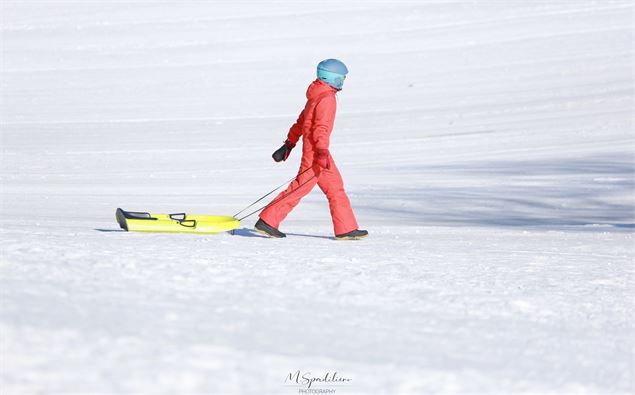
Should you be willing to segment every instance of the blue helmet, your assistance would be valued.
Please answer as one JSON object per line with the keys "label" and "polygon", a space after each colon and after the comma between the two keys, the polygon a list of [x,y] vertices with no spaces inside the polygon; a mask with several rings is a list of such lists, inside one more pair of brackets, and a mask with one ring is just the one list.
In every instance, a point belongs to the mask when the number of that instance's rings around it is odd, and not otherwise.
{"label": "blue helmet", "polygon": [[317,78],[325,82],[333,87],[338,90],[338,91],[342,89],[344,81],[348,72],[348,70],[344,63],[339,60],[335,59],[327,59],[320,62],[317,67]]}

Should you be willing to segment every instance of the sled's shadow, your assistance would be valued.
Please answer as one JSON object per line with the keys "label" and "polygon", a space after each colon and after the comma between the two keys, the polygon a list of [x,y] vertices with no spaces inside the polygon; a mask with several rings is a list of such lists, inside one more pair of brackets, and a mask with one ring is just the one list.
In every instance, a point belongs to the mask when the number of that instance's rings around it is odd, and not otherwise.
{"label": "sled's shadow", "polygon": [[[232,235],[245,237],[262,238],[266,239],[269,238],[259,233],[252,229],[246,228],[240,228],[242,229],[237,229],[231,232]],[[288,236],[306,237],[313,238],[325,239],[330,240],[334,240],[334,237],[322,236],[316,235],[312,235],[293,233],[287,233]]]}
{"label": "sled's shadow", "polygon": [[[242,228],[228,232],[235,236],[249,237],[256,238],[261,238],[266,239],[269,238],[259,233],[252,229],[246,228]],[[288,236],[304,237],[324,239],[331,240],[335,240],[335,238],[326,236],[312,235],[293,233],[287,233]],[[96,228],[93,230],[100,232],[106,233],[117,232],[127,232],[122,229],[112,229]]]}
{"label": "sled's shadow", "polygon": [[267,238],[267,237],[256,232],[255,230],[246,228],[242,228],[240,229],[236,229],[229,232],[231,235],[238,236],[246,237],[261,238]]}

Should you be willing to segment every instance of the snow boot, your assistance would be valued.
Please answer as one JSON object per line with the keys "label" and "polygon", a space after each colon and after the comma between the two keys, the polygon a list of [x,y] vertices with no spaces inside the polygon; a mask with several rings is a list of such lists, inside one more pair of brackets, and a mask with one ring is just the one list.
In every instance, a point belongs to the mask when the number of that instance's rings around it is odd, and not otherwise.
{"label": "snow boot", "polygon": [[285,238],[287,235],[281,232],[277,229],[269,225],[261,219],[259,219],[255,225],[255,228],[257,232],[272,238]]}
{"label": "snow boot", "polygon": [[364,238],[368,236],[368,232],[369,231],[356,229],[350,232],[344,234],[336,235],[336,239],[339,240],[356,240]]}

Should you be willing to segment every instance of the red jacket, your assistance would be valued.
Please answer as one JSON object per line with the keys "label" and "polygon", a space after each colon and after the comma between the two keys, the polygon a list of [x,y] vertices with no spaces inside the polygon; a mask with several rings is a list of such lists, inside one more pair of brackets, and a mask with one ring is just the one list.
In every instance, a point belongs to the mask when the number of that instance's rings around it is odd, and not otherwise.
{"label": "red jacket", "polygon": [[336,89],[321,80],[317,79],[311,83],[306,92],[307,102],[303,110],[294,124],[290,129],[287,137],[289,141],[296,144],[301,136],[303,136],[303,152],[311,151],[314,152],[319,149],[328,149],[336,112]]}

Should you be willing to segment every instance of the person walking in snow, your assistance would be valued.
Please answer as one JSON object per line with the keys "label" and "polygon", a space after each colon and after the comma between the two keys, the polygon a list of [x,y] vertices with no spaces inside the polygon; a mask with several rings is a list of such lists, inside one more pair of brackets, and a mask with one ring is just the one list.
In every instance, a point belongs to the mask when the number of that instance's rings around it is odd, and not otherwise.
{"label": "person walking in snow", "polygon": [[342,177],[329,151],[329,144],[336,113],[336,93],[342,89],[348,70],[344,63],[336,59],[326,59],[317,65],[317,79],[311,83],[306,92],[307,102],[303,110],[289,131],[284,145],[274,152],[272,156],[276,162],[286,161],[301,136],[302,138],[302,155],[300,168],[297,176],[289,185],[286,190],[280,193],[261,213],[255,227],[257,231],[270,237],[282,238],[287,236],[278,229],[280,224],[292,210],[317,184],[328,199],[336,239],[342,240],[363,238],[369,234],[366,230],[359,230],[349,199],[344,189]]}

